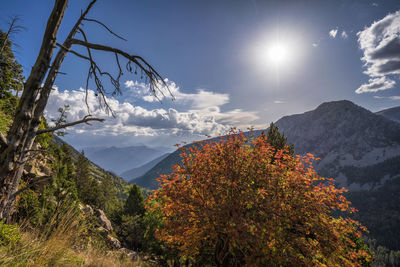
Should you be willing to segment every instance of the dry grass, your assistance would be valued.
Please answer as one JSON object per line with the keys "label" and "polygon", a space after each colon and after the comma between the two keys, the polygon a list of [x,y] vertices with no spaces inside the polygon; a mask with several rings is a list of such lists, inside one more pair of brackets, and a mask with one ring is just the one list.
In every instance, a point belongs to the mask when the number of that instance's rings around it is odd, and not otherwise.
{"label": "dry grass", "polygon": [[17,244],[11,244],[4,246],[0,246],[0,266],[97,266],[101,267],[126,266],[146,266],[145,263],[138,261],[134,262],[123,253],[117,251],[113,252],[107,252],[99,248],[89,245],[79,249],[80,237],[85,228],[84,221],[80,219],[77,213],[73,211],[69,211],[64,215],[59,223],[48,227],[45,231],[40,233],[35,230],[29,230],[25,227],[21,227],[21,241]]}

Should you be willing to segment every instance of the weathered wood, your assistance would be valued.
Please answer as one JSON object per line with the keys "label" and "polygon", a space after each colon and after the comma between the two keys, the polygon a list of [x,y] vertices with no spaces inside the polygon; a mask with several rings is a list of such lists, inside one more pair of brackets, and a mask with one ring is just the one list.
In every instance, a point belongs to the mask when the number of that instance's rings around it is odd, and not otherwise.
{"label": "weathered wood", "polygon": [[17,107],[14,119],[7,136],[7,145],[1,146],[0,157],[0,219],[6,218],[9,221],[14,204],[14,198],[11,196],[17,191],[25,163],[28,156],[28,152],[33,144],[34,138],[30,133],[31,125],[33,117],[35,102],[40,92],[42,83],[48,70],[55,46],[57,33],[63,18],[68,1],[66,0],[57,0],[49,17],[39,53],[35,63],[29,76],[24,85],[24,89],[21,98]]}
{"label": "weathered wood", "polygon": [[36,131],[36,135],[40,135],[40,134],[52,132],[69,127],[80,124],[85,123],[89,124],[87,123],[90,121],[96,121],[103,122],[104,120],[105,119],[95,118],[90,118],[87,116],[86,116],[82,119],[74,122],[68,123],[54,127]]}
{"label": "weathered wood", "polygon": [[[162,82],[169,91],[167,84],[151,65],[139,56],[133,56],[122,50],[98,44],[89,43],[84,32],[80,27],[84,20],[97,23],[104,27],[112,34],[122,39],[100,21],[84,18],[97,0],[92,0],[77,21],[62,44],[57,42],[56,37],[67,6],[68,0],[56,0],[51,14],[48,21],[38,56],[29,76],[25,83],[22,95],[18,104],[13,122],[6,137],[0,134],[0,218],[9,220],[12,213],[19,185],[25,163],[29,158],[36,135],[91,121],[103,121],[103,119],[85,117],[81,120],[38,131],[38,129],[46,106],[57,75],[60,71],[60,67],[67,53],[71,52],[91,62],[89,73],[93,73],[97,89],[107,106],[106,99],[103,93],[101,81],[97,75],[107,75],[115,87],[115,91],[119,91],[119,80],[122,74],[122,70],[119,62],[118,54],[129,60],[127,67],[132,72],[130,64],[132,62],[141,69],[149,81],[151,86],[156,86]],[[119,69],[119,75],[115,78],[108,73],[101,71],[91,55],[91,49],[114,53],[116,57],[116,63]],[[88,56],[81,55],[71,49],[73,44],[87,47]],[[75,35],[79,31],[83,34],[84,41],[75,39]],[[51,63],[56,45],[60,48]]]}

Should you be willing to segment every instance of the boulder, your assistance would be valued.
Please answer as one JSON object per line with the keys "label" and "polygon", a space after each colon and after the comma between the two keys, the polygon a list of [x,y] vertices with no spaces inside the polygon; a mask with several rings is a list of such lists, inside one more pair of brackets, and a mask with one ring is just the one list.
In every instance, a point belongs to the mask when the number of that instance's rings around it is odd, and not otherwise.
{"label": "boulder", "polygon": [[96,216],[98,217],[98,221],[100,225],[106,229],[107,231],[111,231],[113,230],[112,225],[110,221],[106,216],[102,210],[101,209],[97,209],[96,212]]}
{"label": "boulder", "polygon": [[106,236],[106,240],[109,245],[112,249],[117,249],[117,250],[121,248],[121,244],[119,240],[118,239],[113,237],[109,234]]}
{"label": "boulder", "polygon": [[125,248],[120,248],[119,251],[122,252],[127,255],[130,259],[134,261],[139,260],[139,254],[136,252],[132,250]]}
{"label": "boulder", "polygon": [[89,217],[94,216],[94,212],[93,208],[89,205],[84,205],[83,203],[79,203],[79,208],[83,215],[87,217]]}

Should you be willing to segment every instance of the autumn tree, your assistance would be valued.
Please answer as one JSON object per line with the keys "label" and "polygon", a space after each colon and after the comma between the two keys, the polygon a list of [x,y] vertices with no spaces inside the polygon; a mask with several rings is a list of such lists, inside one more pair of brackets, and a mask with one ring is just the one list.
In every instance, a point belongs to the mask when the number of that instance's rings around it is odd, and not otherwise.
{"label": "autumn tree", "polygon": [[334,212],[351,213],[355,211],[342,194],[346,189],[336,189],[331,180],[318,176],[312,166],[313,156],[294,156],[289,153],[287,145],[278,151],[261,137],[253,140],[247,140],[242,133],[233,132],[227,137],[215,142],[200,143],[182,150],[182,164],[174,165],[172,174],[161,176],[159,180],[161,187],[151,195],[148,205],[150,210],[160,212],[163,219],[162,225],[156,233],[159,239],[180,251],[181,255],[192,259],[198,263],[222,266],[357,266],[368,261],[370,257],[360,242],[362,227],[358,222],[346,217],[334,216]]}
{"label": "autumn tree", "polygon": [[[107,79],[114,88],[110,95],[120,94],[120,79],[124,71],[141,75],[150,85],[150,90],[154,95],[157,90],[162,93],[161,87],[168,89],[165,81],[151,65],[141,57],[116,48],[101,44],[90,42],[84,29],[83,23],[95,23],[117,38],[123,39],[101,21],[86,17],[97,0],[91,0],[86,9],[82,11],[79,17],[64,41],[58,41],[57,36],[69,0],[56,0],[51,13],[48,19],[41,46],[31,71],[23,86],[23,91],[16,109],[12,124],[6,136],[0,132],[0,218],[9,219],[13,211],[16,196],[25,164],[29,159],[36,136],[42,134],[59,130],[71,126],[92,121],[103,121],[102,119],[94,118],[89,114],[78,121],[61,124],[54,127],[39,130],[40,123],[56,78],[59,73],[65,56],[69,53],[89,63],[89,69],[85,87],[89,88],[89,81],[93,81],[94,85],[103,107],[112,113],[106,101],[106,91],[102,80]],[[94,58],[94,51],[101,51],[114,54],[117,74],[113,75],[101,68]],[[78,52],[75,48],[84,48],[85,54]],[[126,64],[124,69],[122,63]]]}

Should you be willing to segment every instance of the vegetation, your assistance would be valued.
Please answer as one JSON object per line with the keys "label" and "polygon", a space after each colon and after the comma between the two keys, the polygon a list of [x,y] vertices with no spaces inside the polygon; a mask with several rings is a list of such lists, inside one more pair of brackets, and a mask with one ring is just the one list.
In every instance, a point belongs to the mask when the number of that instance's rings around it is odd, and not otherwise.
{"label": "vegetation", "polygon": [[361,231],[365,229],[357,221],[347,218],[333,216],[334,211],[354,213],[349,203],[343,195],[344,189],[336,189],[330,180],[318,176],[312,167],[311,161],[315,158],[310,154],[304,157],[292,156],[287,147],[283,149],[276,149],[268,143],[268,139],[262,136],[249,143],[242,133],[234,133],[218,142],[210,142],[182,150],[183,166],[175,165],[172,174],[162,176],[160,180],[161,188],[150,197],[155,202],[150,208],[161,213],[163,218],[163,224],[156,234],[160,239],[178,250],[181,255],[203,264],[214,264],[218,266],[259,265],[349,265],[357,265],[366,264],[370,259],[368,249],[361,240]]}

